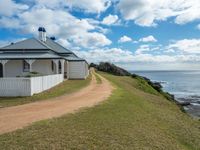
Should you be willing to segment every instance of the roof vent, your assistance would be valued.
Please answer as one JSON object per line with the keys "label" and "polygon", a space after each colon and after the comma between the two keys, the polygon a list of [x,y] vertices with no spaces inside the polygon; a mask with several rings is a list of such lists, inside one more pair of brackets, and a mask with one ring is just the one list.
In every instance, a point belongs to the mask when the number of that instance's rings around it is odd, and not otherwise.
{"label": "roof vent", "polygon": [[44,27],[40,27],[38,28],[39,34],[39,40],[43,42],[46,42],[46,31]]}
{"label": "roof vent", "polygon": [[55,41],[57,39],[54,37],[50,37],[51,40]]}

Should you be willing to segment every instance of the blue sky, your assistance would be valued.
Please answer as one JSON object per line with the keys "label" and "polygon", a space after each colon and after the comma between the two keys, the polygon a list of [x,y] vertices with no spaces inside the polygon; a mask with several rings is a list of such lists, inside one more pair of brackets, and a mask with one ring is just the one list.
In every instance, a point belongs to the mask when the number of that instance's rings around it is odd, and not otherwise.
{"label": "blue sky", "polygon": [[58,42],[67,48],[71,49],[78,55],[86,59],[90,62],[108,61],[130,70],[186,70],[190,69],[195,70],[200,69],[200,5],[199,0],[137,0],[61,0],[0,0],[0,47],[13,42],[19,41],[26,38],[38,36],[37,30],[40,25],[46,28],[48,36],[55,36]]}

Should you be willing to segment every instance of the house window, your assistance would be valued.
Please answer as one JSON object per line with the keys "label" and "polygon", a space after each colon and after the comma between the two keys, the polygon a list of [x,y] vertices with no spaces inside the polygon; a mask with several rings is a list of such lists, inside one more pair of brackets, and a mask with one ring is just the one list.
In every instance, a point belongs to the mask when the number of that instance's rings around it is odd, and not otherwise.
{"label": "house window", "polygon": [[54,63],[55,62],[51,61],[51,68],[53,72],[54,70]]}
{"label": "house window", "polygon": [[24,59],[23,64],[23,71],[25,72],[29,72],[30,71],[30,67],[29,63],[27,63]]}

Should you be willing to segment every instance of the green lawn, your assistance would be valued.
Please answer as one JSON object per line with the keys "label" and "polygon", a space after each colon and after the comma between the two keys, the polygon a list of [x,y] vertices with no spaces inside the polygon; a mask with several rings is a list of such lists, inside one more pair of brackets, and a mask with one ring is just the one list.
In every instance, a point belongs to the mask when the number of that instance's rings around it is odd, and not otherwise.
{"label": "green lawn", "polygon": [[83,150],[94,149],[100,150],[125,149],[131,149],[135,150],[148,149],[157,150],[155,149],[172,150],[183,150],[187,149],[200,150],[200,122],[191,118],[186,114],[180,111],[180,109],[173,103],[167,100],[153,89],[145,83],[141,85],[141,81],[127,77],[121,77],[100,73],[113,83],[116,89],[108,100],[99,105],[92,108],[84,109],[78,113],[62,116],[63,117],[38,122],[31,126],[18,131],[6,134],[0,136],[0,148],[4,149],[79,149]]}
{"label": "green lawn", "polygon": [[60,84],[55,87],[52,88],[39,94],[36,94],[30,97],[16,97],[12,98],[12,97],[5,98],[0,98],[0,107],[6,107],[10,106],[19,105],[23,104],[37,101],[44,100],[51,98],[57,97],[65,94],[69,94],[78,90],[79,90],[84,87],[88,85],[91,79],[91,75],[85,80],[67,80]]}

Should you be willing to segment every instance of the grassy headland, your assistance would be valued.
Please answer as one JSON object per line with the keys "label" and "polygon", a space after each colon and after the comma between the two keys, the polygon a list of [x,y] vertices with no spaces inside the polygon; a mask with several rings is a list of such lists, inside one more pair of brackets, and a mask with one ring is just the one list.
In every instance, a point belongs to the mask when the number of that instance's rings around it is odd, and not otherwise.
{"label": "grassy headland", "polygon": [[88,85],[91,79],[91,75],[85,80],[67,80],[60,84],[48,90],[38,94],[32,95],[34,96],[26,97],[9,97],[5,98],[5,97],[0,98],[0,107],[5,107],[19,105],[33,102],[38,101],[45,100],[51,98],[57,97],[65,94],[69,94],[78,90],[79,90],[84,87]]}
{"label": "grassy headland", "polygon": [[192,149],[196,150],[200,149],[200,122],[192,119],[186,114],[181,112],[176,104],[168,100],[143,80],[142,81],[136,78],[116,76],[101,72],[99,73],[109,80],[116,88],[110,98],[101,104],[92,108],[85,109],[75,114],[66,115],[62,117],[38,122],[31,126],[18,131],[2,135],[0,135],[0,145],[1,149],[99,149],[105,150],[116,149],[164,149],[177,150]]}

